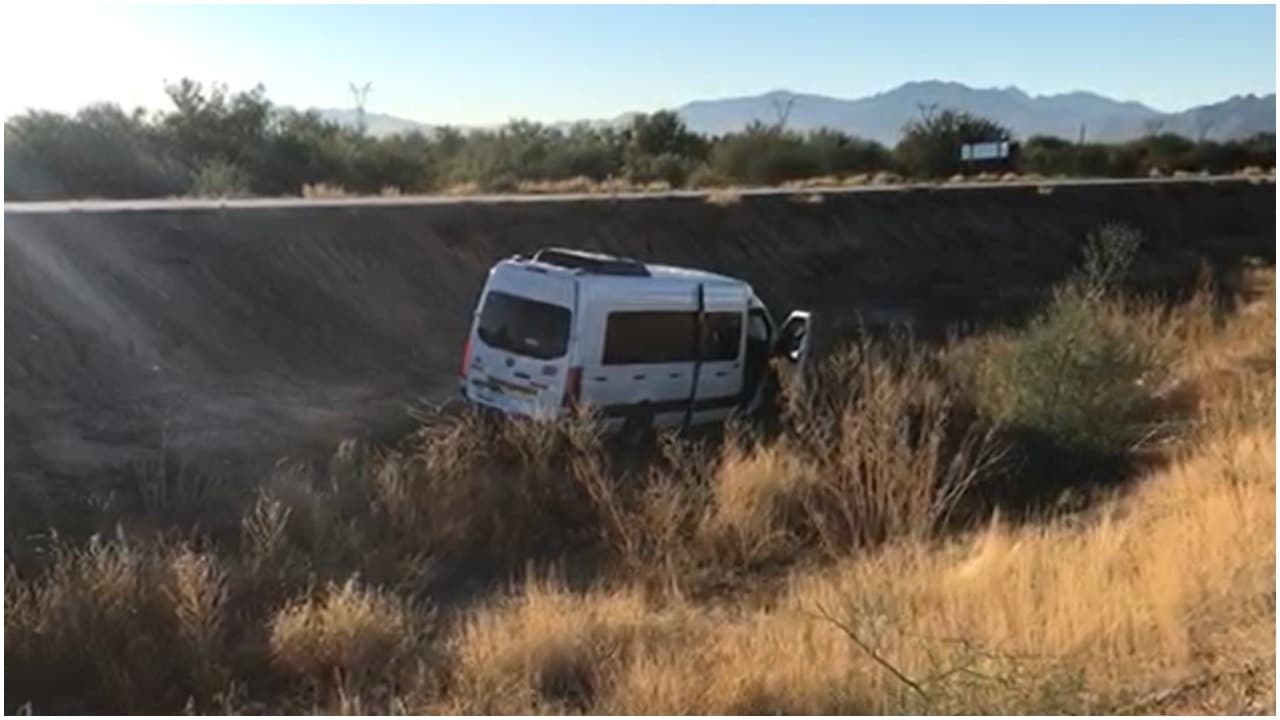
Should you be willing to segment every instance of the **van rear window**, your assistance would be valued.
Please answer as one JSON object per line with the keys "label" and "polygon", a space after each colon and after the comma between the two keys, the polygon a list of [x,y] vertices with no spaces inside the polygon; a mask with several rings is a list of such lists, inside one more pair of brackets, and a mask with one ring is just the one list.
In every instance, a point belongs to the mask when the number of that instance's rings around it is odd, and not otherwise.
{"label": "van rear window", "polygon": [[480,339],[489,346],[540,359],[552,359],[561,357],[566,353],[572,315],[568,308],[495,290],[487,292],[481,312],[477,333]]}

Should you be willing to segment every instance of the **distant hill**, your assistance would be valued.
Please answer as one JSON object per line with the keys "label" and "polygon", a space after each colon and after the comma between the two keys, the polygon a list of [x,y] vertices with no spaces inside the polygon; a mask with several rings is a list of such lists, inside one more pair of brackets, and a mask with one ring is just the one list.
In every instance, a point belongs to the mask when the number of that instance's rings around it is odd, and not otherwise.
{"label": "distant hill", "polygon": [[[1261,132],[1276,132],[1276,95],[1244,95],[1174,113],[1163,113],[1137,102],[1117,100],[1087,91],[1032,96],[1017,88],[974,88],[955,82],[929,81],[908,83],[888,91],[854,100],[779,90],[754,96],[693,101],[676,109],[691,129],[701,133],[718,134],[738,130],[755,120],[773,124],[781,110],[789,106],[787,126],[799,130],[833,128],[891,145],[897,142],[903,125],[929,107],[961,109],[989,117],[1011,128],[1019,138],[1042,134],[1077,139],[1083,128],[1087,140],[1113,142],[1134,139],[1155,130],[1218,140],[1238,138]],[[378,113],[367,113],[369,133],[379,135],[416,130],[431,133],[432,125]],[[355,125],[355,110],[320,110],[323,116],[346,125]],[[593,125],[624,125],[634,112],[613,119],[586,121]],[[571,123],[556,123],[557,127],[567,128]]]}
{"label": "distant hill", "polygon": [[931,81],[906,84],[887,92],[854,100],[777,91],[757,96],[692,102],[677,109],[691,129],[714,134],[738,129],[754,120],[776,122],[779,110],[790,104],[787,126],[800,130],[830,127],[888,144],[896,143],[903,125],[929,107],[961,109],[989,117],[1009,127],[1020,137],[1042,134],[1077,139],[1083,127],[1087,139],[1112,142],[1138,138],[1154,127],[1198,138],[1202,118],[1208,129],[1208,139],[1234,138],[1276,130],[1276,96],[1239,96],[1217,103],[1167,115],[1137,102],[1123,102],[1085,91],[1032,97],[1018,88],[976,89],[957,83]]}
{"label": "distant hill", "polygon": [[[432,135],[441,125],[434,125],[407,119],[387,114],[366,112],[365,120],[367,131],[370,135],[379,136],[418,131],[428,136]],[[316,112],[325,119],[349,127],[355,127],[357,123],[357,112],[353,109],[317,109]],[[621,126],[627,124],[635,113],[628,113],[617,118],[606,120],[590,120],[552,123],[550,126],[566,130],[578,122],[595,127],[611,126]],[[473,130],[494,129],[498,126],[451,126],[464,132]]]}
{"label": "distant hill", "polygon": [[[419,122],[382,113],[366,112],[365,117],[367,132],[375,136],[381,136],[418,131],[429,134],[434,130],[434,126]],[[353,127],[357,126],[357,112],[353,109],[317,109],[316,112],[325,119],[344,126]]]}

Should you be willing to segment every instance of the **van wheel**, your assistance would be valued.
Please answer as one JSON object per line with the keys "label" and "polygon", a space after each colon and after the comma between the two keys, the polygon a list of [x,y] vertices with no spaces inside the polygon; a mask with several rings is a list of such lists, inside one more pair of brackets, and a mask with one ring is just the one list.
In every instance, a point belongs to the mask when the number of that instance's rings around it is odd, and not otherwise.
{"label": "van wheel", "polygon": [[762,380],[763,386],[761,394],[761,401],[755,412],[755,417],[768,434],[773,434],[780,430],[783,417],[785,413],[781,383],[781,379],[776,369],[769,367]]}
{"label": "van wheel", "polygon": [[653,430],[654,416],[651,409],[643,405],[631,411],[627,416],[617,436],[620,445],[625,448],[634,449],[642,446],[649,440]]}

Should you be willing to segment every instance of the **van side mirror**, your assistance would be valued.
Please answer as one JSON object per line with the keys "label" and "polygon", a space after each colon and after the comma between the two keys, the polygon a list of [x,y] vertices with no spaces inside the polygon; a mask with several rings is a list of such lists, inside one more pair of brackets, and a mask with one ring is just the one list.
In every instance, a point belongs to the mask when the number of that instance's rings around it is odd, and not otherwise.
{"label": "van side mirror", "polygon": [[808,354],[810,317],[808,312],[796,311],[791,314],[780,328],[775,352],[776,356],[784,357],[792,363],[802,363]]}

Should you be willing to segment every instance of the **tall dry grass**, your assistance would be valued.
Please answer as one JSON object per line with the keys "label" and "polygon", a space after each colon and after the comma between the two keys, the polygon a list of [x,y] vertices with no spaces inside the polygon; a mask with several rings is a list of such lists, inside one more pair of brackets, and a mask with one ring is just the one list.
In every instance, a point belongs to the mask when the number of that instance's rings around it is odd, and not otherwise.
{"label": "tall dry grass", "polygon": [[582,595],[570,593],[554,580],[534,577],[513,595],[485,604],[468,614],[461,622],[450,644],[449,692],[442,709],[470,714],[517,714],[533,712],[572,712],[590,709],[609,688],[605,685],[632,658],[663,648],[690,647],[695,641],[680,609],[654,607],[640,591],[625,589]]}
{"label": "tall dry grass", "polygon": [[[82,547],[54,541],[46,573],[34,579],[20,577],[10,565],[5,582],[6,691],[18,701],[33,701],[40,712],[111,711],[121,713],[145,712],[160,706],[209,702],[222,687],[227,604],[227,574],[217,557],[163,541],[139,542],[120,536],[107,540],[96,536]],[[76,692],[67,692],[66,679],[75,678]]]}
{"label": "tall dry grass", "polygon": [[606,680],[610,690],[596,710],[634,713],[1019,713],[1107,712],[1121,709],[1155,691],[1212,671],[1201,658],[1207,655],[1274,668],[1274,439],[1264,432],[1206,448],[1150,480],[1144,495],[1108,508],[1086,528],[1063,524],[1013,529],[996,524],[967,541],[935,547],[913,543],[797,578],[775,610],[705,620],[711,630],[695,651],[666,646],[632,660]]}
{"label": "tall dry grass", "polygon": [[[650,610],[632,588],[570,591],[545,581],[527,586],[505,601],[477,610],[453,638],[454,663],[465,676],[489,678],[489,685],[459,685],[448,709],[485,708],[483,698],[513,698],[510,712],[564,709],[537,679],[573,666],[579,701],[590,712],[635,714],[1058,713],[1163,712],[1191,687],[1229,714],[1274,709],[1275,469],[1274,403],[1264,408],[1265,387],[1274,387],[1274,369],[1254,361],[1274,352],[1274,297],[1224,324],[1185,335],[1182,351],[1206,354],[1182,368],[1185,383],[1208,379],[1192,371],[1226,364],[1256,382],[1236,385],[1216,401],[1240,408],[1224,426],[1214,404],[1199,406],[1197,420],[1170,464],[1142,479],[1137,492],[1109,500],[1086,516],[1066,516],[1041,525],[1009,525],[996,518],[977,533],[939,542],[906,535],[877,552],[848,557],[835,565],[795,574],[784,592],[761,609],[750,604],[703,605],[672,595]],[[735,477],[718,496],[725,528],[766,527],[778,511],[772,503],[799,473],[796,456],[770,448],[723,463],[718,471]]]}
{"label": "tall dry grass", "polygon": [[431,615],[428,610],[417,609],[396,595],[362,585],[354,577],[341,584],[331,583],[314,595],[297,598],[276,611],[269,621],[268,645],[272,662],[287,672],[310,680],[318,687],[331,686],[349,694],[374,679],[401,670],[420,647],[429,630]]}
{"label": "tall dry grass", "polygon": [[[969,490],[1008,473],[1006,428],[967,407],[973,389],[947,372],[949,358],[903,343],[855,345],[791,389],[782,433],[766,436],[735,425],[720,444],[663,436],[650,456],[611,453],[587,417],[495,427],[472,415],[430,425],[389,450],[344,443],[327,468],[282,464],[245,506],[238,525],[224,536],[163,538],[127,532],[82,543],[54,539],[39,558],[5,564],[6,709],[42,712],[569,712],[622,713],[1101,712],[1210,706],[1239,711],[1273,710],[1275,549],[1274,274],[1267,272],[1257,301],[1227,316],[1203,293],[1179,308],[1106,300],[1092,320],[1122,326],[1124,338],[1161,347],[1160,382],[1136,385],[1150,414],[1134,421],[1171,423],[1161,465],[1085,512],[1011,523],[1003,514],[958,534],[948,518]],[[512,588],[468,598],[459,580],[509,578]],[[536,569],[549,565],[564,568],[550,579]]]}

